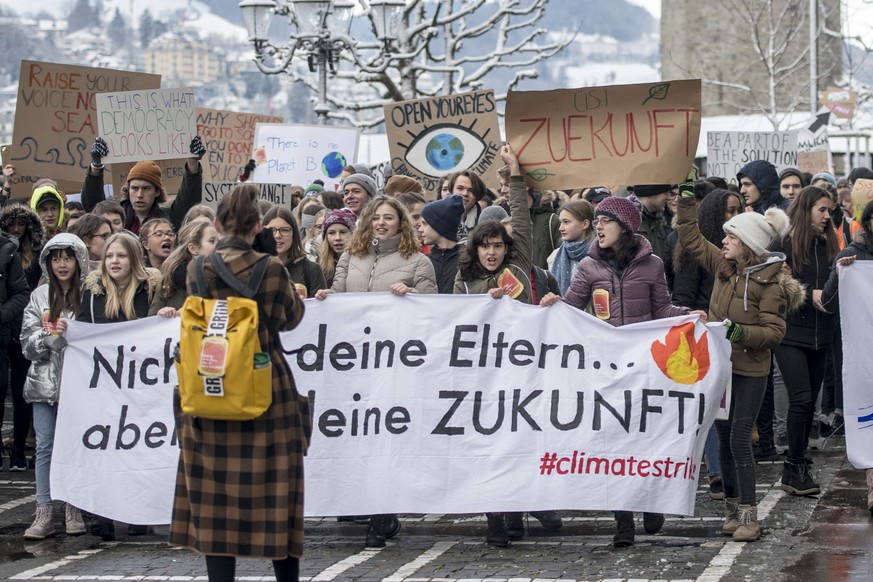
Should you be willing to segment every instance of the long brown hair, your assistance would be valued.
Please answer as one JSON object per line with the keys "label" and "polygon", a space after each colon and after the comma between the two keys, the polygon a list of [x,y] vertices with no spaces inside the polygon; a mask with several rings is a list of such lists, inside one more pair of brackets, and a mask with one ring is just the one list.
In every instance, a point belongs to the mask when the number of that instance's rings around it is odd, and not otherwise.
{"label": "long brown hair", "polygon": [[740,251],[737,260],[726,260],[722,254],[719,259],[716,268],[716,275],[720,281],[726,282],[749,267],[755,265],[760,264],[764,259],[753,252],[741,239],[737,238],[740,243]]}
{"label": "long brown hair", "polygon": [[277,218],[286,222],[292,230],[290,246],[285,263],[292,264],[305,255],[302,244],[299,228],[293,214],[289,209],[279,206],[273,206],[263,216],[262,222],[265,226]]}
{"label": "long brown hair", "polygon": [[[63,312],[67,311],[73,314],[72,319],[77,319],[81,309],[81,272],[79,262],[74,251],[71,247],[53,248],[49,253],[46,260],[47,265],[47,276],[49,287],[49,308],[48,321],[53,322],[60,318]],[[69,291],[65,293],[52,268],[52,259],[57,256],[73,258],[75,265],[75,271],[70,283]]]}
{"label": "long brown hair", "polygon": [[372,245],[374,236],[372,222],[373,216],[377,208],[384,204],[390,205],[397,214],[399,221],[399,229],[398,234],[400,238],[397,250],[405,260],[420,250],[420,245],[418,233],[414,226],[409,212],[403,204],[395,198],[382,195],[373,199],[364,209],[346,251],[355,256],[365,256]]}
{"label": "long brown hair", "polygon": [[220,201],[216,215],[217,219],[226,235],[244,238],[250,234],[260,219],[260,215],[257,204],[259,191],[258,186],[250,184],[239,184],[227,196]]}
{"label": "long brown hair", "polygon": [[165,260],[160,269],[162,278],[160,290],[160,297],[166,301],[177,291],[174,276],[177,267],[189,263],[193,256],[188,248],[189,244],[199,247],[208,228],[213,226],[211,221],[204,217],[192,219],[184,224],[178,233],[178,245]]}
{"label": "long brown hair", "polygon": [[[791,243],[791,267],[794,274],[799,274],[812,259],[814,241],[819,235],[812,226],[811,213],[813,208],[819,200],[825,198],[832,202],[831,198],[826,190],[813,186],[807,186],[801,190],[792,202],[788,210],[788,215],[790,219],[790,227],[788,235]],[[823,235],[826,241],[828,265],[832,264],[839,250],[839,240],[832,221],[829,221]]]}

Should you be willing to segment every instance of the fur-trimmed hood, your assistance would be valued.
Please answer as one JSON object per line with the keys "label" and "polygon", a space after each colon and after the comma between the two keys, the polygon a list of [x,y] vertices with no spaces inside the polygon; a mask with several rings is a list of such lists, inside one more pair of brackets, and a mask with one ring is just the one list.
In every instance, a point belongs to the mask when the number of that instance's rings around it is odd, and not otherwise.
{"label": "fur-trimmed hood", "polygon": [[788,301],[787,306],[787,313],[797,312],[804,303],[806,299],[806,286],[792,276],[781,271],[777,277],[777,281],[785,292]]}
{"label": "fur-trimmed hood", "polygon": [[782,267],[785,263],[786,258],[783,253],[773,252],[768,252],[764,254],[765,262],[745,268],[742,275],[747,279],[744,297],[744,307],[747,308],[748,279],[752,279],[760,283],[776,282],[783,288],[787,299],[787,313],[792,313],[798,310],[806,300],[806,286],[796,279],[783,271]]}
{"label": "fur-trimmed hood", "polygon": [[[85,282],[86,289],[96,296],[100,296],[105,295],[105,289],[102,282],[100,269],[96,269],[88,273]],[[146,284],[150,298],[159,290],[161,283],[161,274],[159,269],[147,267],[145,269],[147,275]]]}
{"label": "fur-trimmed hood", "polygon": [[33,249],[37,254],[45,242],[45,232],[43,227],[36,212],[22,204],[9,204],[0,211],[0,230],[8,234],[8,229],[10,224],[17,220],[23,220],[27,225]]}

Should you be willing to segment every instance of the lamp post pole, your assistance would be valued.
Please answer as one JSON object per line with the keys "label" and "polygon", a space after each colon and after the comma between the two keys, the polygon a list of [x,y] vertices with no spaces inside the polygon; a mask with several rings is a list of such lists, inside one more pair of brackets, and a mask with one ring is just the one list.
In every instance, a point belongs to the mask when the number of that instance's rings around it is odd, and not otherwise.
{"label": "lamp post pole", "polygon": [[319,125],[326,125],[330,109],[327,103],[327,80],[330,51],[330,32],[324,27],[320,32],[320,36],[317,44],[316,55],[316,64],[318,71],[318,101],[315,106],[314,110],[317,116],[317,121]]}

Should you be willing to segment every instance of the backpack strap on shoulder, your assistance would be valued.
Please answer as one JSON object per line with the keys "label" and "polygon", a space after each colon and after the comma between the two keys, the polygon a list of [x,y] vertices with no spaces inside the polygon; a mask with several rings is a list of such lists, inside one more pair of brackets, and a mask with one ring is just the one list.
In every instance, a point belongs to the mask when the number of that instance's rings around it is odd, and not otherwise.
{"label": "backpack strap on shoulder", "polygon": [[269,255],[266,255],[256,262],[249,278],[248,284],[244,284],[236,277],[232,274],[223,260],[218,253],[213,253],[210,258],[217,275],[240,296],[249,299],[253,299],[266,273],[269,262]]}
{"label": "backpack strap on shoulder", "polygon": [[208,287],[206,282],[204,265],[206,257],[205,255],[199,255],[195,261],[195,294],[199,296],[204,296]]}

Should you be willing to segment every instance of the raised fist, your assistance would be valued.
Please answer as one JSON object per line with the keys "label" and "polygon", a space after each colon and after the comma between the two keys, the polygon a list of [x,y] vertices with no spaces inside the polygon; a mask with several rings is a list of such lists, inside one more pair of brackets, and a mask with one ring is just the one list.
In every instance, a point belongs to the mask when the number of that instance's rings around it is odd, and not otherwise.
{"label": "raised fist", "polygon": [[192,140],[190,144],[189,149],[192,159],[201,160],[206,153],[206,149],[199,135],[196,135]]}
{"label": "raised fist", "polygon": [[108,155],[109,151],[108,145],[102,138],[98,136],[95,141],[90,150],[91,162],[93,165],[98,167],[102,165],[102,158]]}

